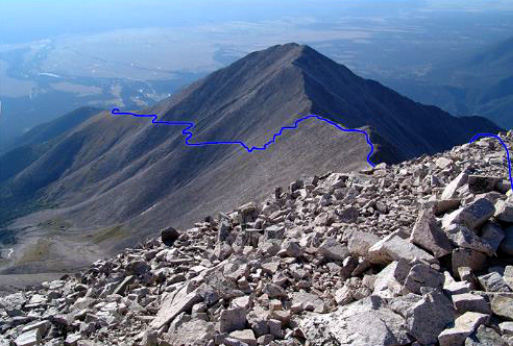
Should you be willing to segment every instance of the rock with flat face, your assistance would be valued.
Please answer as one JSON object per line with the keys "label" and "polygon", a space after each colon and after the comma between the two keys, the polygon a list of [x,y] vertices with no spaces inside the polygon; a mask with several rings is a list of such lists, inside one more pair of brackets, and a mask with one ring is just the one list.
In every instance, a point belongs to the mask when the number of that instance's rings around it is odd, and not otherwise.
{"label": "rock with flat face", "polygon": [[492,298],[491,305],[492,311],[494,314],[509,320],[513,320],[513,299],[512,297],[504,296],[497,295]]}
{"label": "rock with flat face", "polygon": [[327,238],[321,245],[318,249],[319,254],[327,260],[331,260],[340,261],[344,260],[349,254],[349,251],[346,246],[343,245],[334,238]]}
{"label": "rock with flat face", "polygon": [[387,297],[389,295],[394,296],[399,294],[405,292],[404,287],[404,282],[410,271],[411,267],[405,260],[401,260],[399,261],[395,261],[390,264],[386,267],[379,273],[375,276],[374,287],[374,294]]}
{"label": "rock with flat face", "polygon": [[463,248],[467,248],[482,252],[489,256],[491,256],[495,253],[495,249],[486,241],[479,237],[476,233],[465,226],[461,224],[451,224],[443,229],[444,230],[448,238],[456,245]]}
{"label": "rock with flat face", "polygon": [[458,248],[453,250],[452,255],[452,265],[453,275],[459,279],[459,275],[458,268],[463,267],[467,267],[473,270],[481,270],[484,266],[486,262],[486,256],[484,253],[468,248]]}
{"label": "rock with flat face", "polygon": [[417,264],[412,267],[408,274],[404,283],[404,288],[410,292],[420,294],[421,292],[421,288],[427,288],[433,290],[441,290],[443,286],[445,278],[443,274],[427,265],[423,264]]}
{"label": "rock with flat face", "polygon": [[458,313],[461,314],[471,311],[473,312],[477,312],[490,315],[491,309],[490,304],[483,296],[475,294],[467,293],[462,294],[456,294],[451,297],[454,305]]}
{"label": "rock with flat face", "polygon": [[453,247],[446,235],[438,225],[435,217],[430,210],[422,210],[419,215],[414,226],[410,239],[411,242],[427,250],[437,258],[442,257],[452,252]]}
{"label": "rock with flat face", "polygon": [[504,230],[501,227],[501,226],[494,222],[489,221],[484,224],[482,229],[481,236],[482,241],[488,243],[492,248],[495,253],[498,249],[505,236]]}
{"label": "rock with flat face", "polygon": [[419,302],[415,304],[407,318],[407,323],[410,334],[419,342],[422,344],[433,344],[437,342],[438,336],[447,326],[455,320],[455,310],[451,301],[443,293],[437,292],[426,294]]}
{"label": "rock with flat face", "polygon": [[300,329],[311,345],[329,345],[333,344],[359,346],[376,345],[405,345],[410,343],[411,341],[404,326],[405,324],[404,318],[394,312],[385,306],[385,301],[378,297],[372,296],[348,305],[347,305],[332,313],[323,315],[313,314],[304,317],[299,320]]}
{"label": "rock with flat face", "polygon": [[496,272],[493,272],[488,274],[479,276],[478,278],[479,282],[484,289],[488,292],[511,292],[511,288],[509,286],[500,274]]}
{"label": "rock with flat face", "polygon": [[458,189],[462,186],[467,183],[468,179],[468,175],[466,171],[462,172],[454,179],[447,185],[442,194],[442,199],[450,199],[455,197]]}
{"label": "rock with flat face", "polygon": [[493,329],[485,326],[486,325],[480,325],[476,332],[469,336],[465,341],[465,346],[510,346],[512,345],[505,340]]}
{"label": "rock with flat face", "polygon": [[41,343],[41,334],[40,330],[36,328],[23,333],[16,338],[15,343],[18,346],[31,346],[40,345]]}
{"label": "rock with flat face", "polygon": [[153,328],[158,329],[162,327],[171,321],[182,312],[187,311],[191,309],[193,305],[201,301],[201,298],[197,289],[187,294],[185,288],[179,291],[171,293],[164,301],[162,305],[155,318],[150,325]]}
{"label": "rock with flat face", "polygon": [[453,326],[444,330],[438,337],[439,342],[441,346],[451,346],[462,345],[467,337],[476,330],[479,326],[483,324],[488,320],[489,316],[485,314],[473,312],[466,312],[455,320]]}
{"label": "rock with flat face", "polygon": [[215,331],[215,323],[206,321],[199,319],[194,319],[179,326],[176,331],[167,336],[166,341],[171,345],[186,345],[197,346],[206,345],[214,339]]}
{"label": "rock with flat face", "polygon": [[455,211],[450,214],[446,215],[443,220],[443,228],[447,228],[450,224],[462,224],[471,229],[472,230],[476,230],[486,222],[489,218],[493,216],[495,212],[495,208],[492,202],[485,198],[480,198]]}
{"label": "rock with flat face", "polygon": [[221,311],[219,322],[219,329],[221,333],[227,332],[231,332],[235,330],[241,330],[245,328],[246,322],[246,309],[238,307],[240,308],[234,308]]}
{"label": "rock with flat face", "polygon": [[391,263],[392,261],[405,260],[409,262],[413,261],[415,259],[428,263],[435,263],[439,262],[434,257],[424,250],[409,242],[401,232],[395,232],[380,241],[369,248],[367,259],[370,263],[383,264]]}
{"label": "rock with flat face", "polygon": [[500,200],[497,201],[495,207],[496,207],[495,218],[500,221],[509,223],[513,223],[513,201],[511,198],[506,201]]}
{"label": "rock with flat face", "polygon": [[364,232],[356,230],[351,229],[345,231],[343,237],[347,242],[349,251],[352,255],[363,256],[367,255],[368,250],[371,246],[380,241],[380,238],[374,234],[368,232]]}

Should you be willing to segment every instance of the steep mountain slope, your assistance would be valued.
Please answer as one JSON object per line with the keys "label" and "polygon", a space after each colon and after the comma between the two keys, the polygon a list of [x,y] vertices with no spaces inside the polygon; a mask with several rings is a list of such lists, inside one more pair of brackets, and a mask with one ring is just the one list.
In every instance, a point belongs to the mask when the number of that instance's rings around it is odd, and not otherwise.
{"label": "steep mountain slope", "polygon": [[463,116],[475,114],[485,116],[501,126],[508,128],[513,128],[513,38],[492,46],[485,50],[470,57],[466,57],[450,62],[445,66],[436,68],[427,75],[415,80],[391,80],[387,83],[398,90],[418,101],[437,105],[454,114]]}
{"label": "steep mountain slope", "polygon": [[[155,125],[144,119],[100,113],[71,131],[36,161],[3,185],[0,206],[7,209],[14,197],[27,196],[27,202],[35,199],[53,207],[17,220],[9,228],[19,234],[20,250],[9,262],[9,271],[24,265],[24,270],[46,270],[48,261],[57,259],[64,265],[72,260],[76,263],[77,253],[63,253],[63,243],[88,245],[79,247],[85,262],[91,253],[121,248],[166,225],[186,225],[199,212],[211,214],[248,200],[262,198],[266,190],[303,175],[323,174],[333,170],[347,171],[368,167],[366,160],[369,148],[362,134],[343,132],[312,120],[302,123],[297,130],[288,131],[267,150],[248,153],[235,145],[184,147],[183,127]],[[351,128],[365,128],[378,146],[374,161],[394,162],[425,153],[433,153],[468,141],[476,131],[498,132],[497,126],[481,118],[457,119],[438,109],[413,102],[373,81],[365,80],[308,47],[288,44],[253,53],[229,66],[193,84],[182,92],[141,114],[158,114],[163,121],[191,121],[196,124],[191,142],[243,140],[248,146],[262,146],[283,126],[292,124],[302,115],[314,113]],[[23,254],[41,246],[38,240],[42,233],[46,236],[42,255],[24,259]]]}

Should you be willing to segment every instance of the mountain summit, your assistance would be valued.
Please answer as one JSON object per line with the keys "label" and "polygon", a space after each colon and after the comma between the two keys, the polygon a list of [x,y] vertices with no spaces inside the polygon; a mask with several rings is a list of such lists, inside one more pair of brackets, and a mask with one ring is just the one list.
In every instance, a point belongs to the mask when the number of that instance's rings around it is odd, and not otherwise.
{"label": "mountain summit", "polygon": [[[366,158],[370,148],[362,134],[343,132],[314,120],[305,121],[295,131],[287,131],[267,151],[248,153],[235,146],[186,147],[181,127],[156,125],[147,120],[128,116],[116,116],[103,112],[70,129],[51,141],[34,161],[6,181],[0,192],[0,204],[3,221],[17,219],[7,227],[17,240],[17,248],[5,267],[11,272],[23,266],[24,270],[45,271],[51,261],[65,269],[82,265],[102,254],[130,245],[162,227],[187,225],[200,212],[206,216],[248,201],[261,199],[267,190],[303,176],[321,175],[331,171],[350,171],[369,167]],[[345,127],[366,129],[376,147],[374,162],[396,162],[427,153],[434,153],[468,141],[478,131],[497,132],[499,128],[481,117],[455,118],[437,108],[416,103],[374,81],[364,79],[307,46],[286,44],[253,53],[191,85],[181,92],[151,108],[142,110],[140,114],[157,114],[163,121],[190,121],[196,124],[192,141],[242,141],[251,146],[262,146],[283,126],[290,125],[301,116],[315,114],[331,120]],[[73,251],[63,251],[67,243]],[[28,252],[42,255],[23,256]]]}

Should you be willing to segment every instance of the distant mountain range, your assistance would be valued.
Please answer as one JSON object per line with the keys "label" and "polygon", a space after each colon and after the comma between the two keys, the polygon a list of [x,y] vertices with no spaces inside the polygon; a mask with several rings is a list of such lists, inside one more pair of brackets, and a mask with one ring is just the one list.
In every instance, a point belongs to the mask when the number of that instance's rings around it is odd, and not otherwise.
{"label": "distant mountain range", "polygon": [[472,115],[476,114],[487,117],[504,128],[513,128],[513,37],[508,40],[499,43],[471,56],[461,58],[434,69],[428,74],[417,79],[397,80],[390,80],[388,84],[410,97],[424,103],[434,104],[458,116]]}
{"label": "distant mountain range", "polygon": [[[16,249],[4,264],[4,272],[64,270],[83,265],[102,254],[123,248],[166,226],[185,226],[200,213],[212,214],[264,196],[268,190],[303,176],[321,175],[333,170],[350,171],[369,167],[366,158],[369,149],[364,137],[357,133],[345,133],[314,121],[303,123],[297,130],[287,133],[265,152],[248,153],[235,146],[186,147],[180,128],[150,124],[148,120],[102,112],[92,117],[88,109],[78,111],[82,120],[70,125],[66,117],[34,130],[18,147],[0,157],[0,167],[6,167],[17,155],[28,155],[27,165],[21,164],[0,176],[4,177],[0,191],[0,217],[6,226],[3,232],[4,238],[17,243],[3,246]],[[317,114],[349,128],[366,129],[376,145],[375,162],[397,162],[424,154],[432,154],[466,142],[478,131],[499,132],[499,127],[481,117],[456,118],[438,108],[417,103],[374,81],[364,79],[307,46],[286,44],[255,52],[191,85],[181,92],[151,108],[142,110],[142,114],[158,114],[164,121],[191,121],[197,124],[194,135],[196,141],[240,140],[251,145],[262,145],[280,128],[307,114]]]}

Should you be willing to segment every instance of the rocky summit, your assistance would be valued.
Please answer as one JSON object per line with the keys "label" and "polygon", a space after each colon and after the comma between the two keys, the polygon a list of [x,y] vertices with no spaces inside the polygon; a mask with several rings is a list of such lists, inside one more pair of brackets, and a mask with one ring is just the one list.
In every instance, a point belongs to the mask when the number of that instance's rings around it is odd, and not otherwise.
{"label": "rocky summit", "polygon": [[[425,156],[395,165],[380,164],[376,168],[350,173],[335,173],[295,181],[286,188],[278,188],[260,205],[249,203],[217,217],[206,217],[189,229],[165,228],[158,239],[151,239],[108,260],[99,260],[84,271],[0,298],[0,345],[144,345],[409,345],[512,345],[513,340],[513,201],[504,149],[495,138],[486,138],[434,156]],[[508,146],[513,147],[512,131],[500,134]]]}

